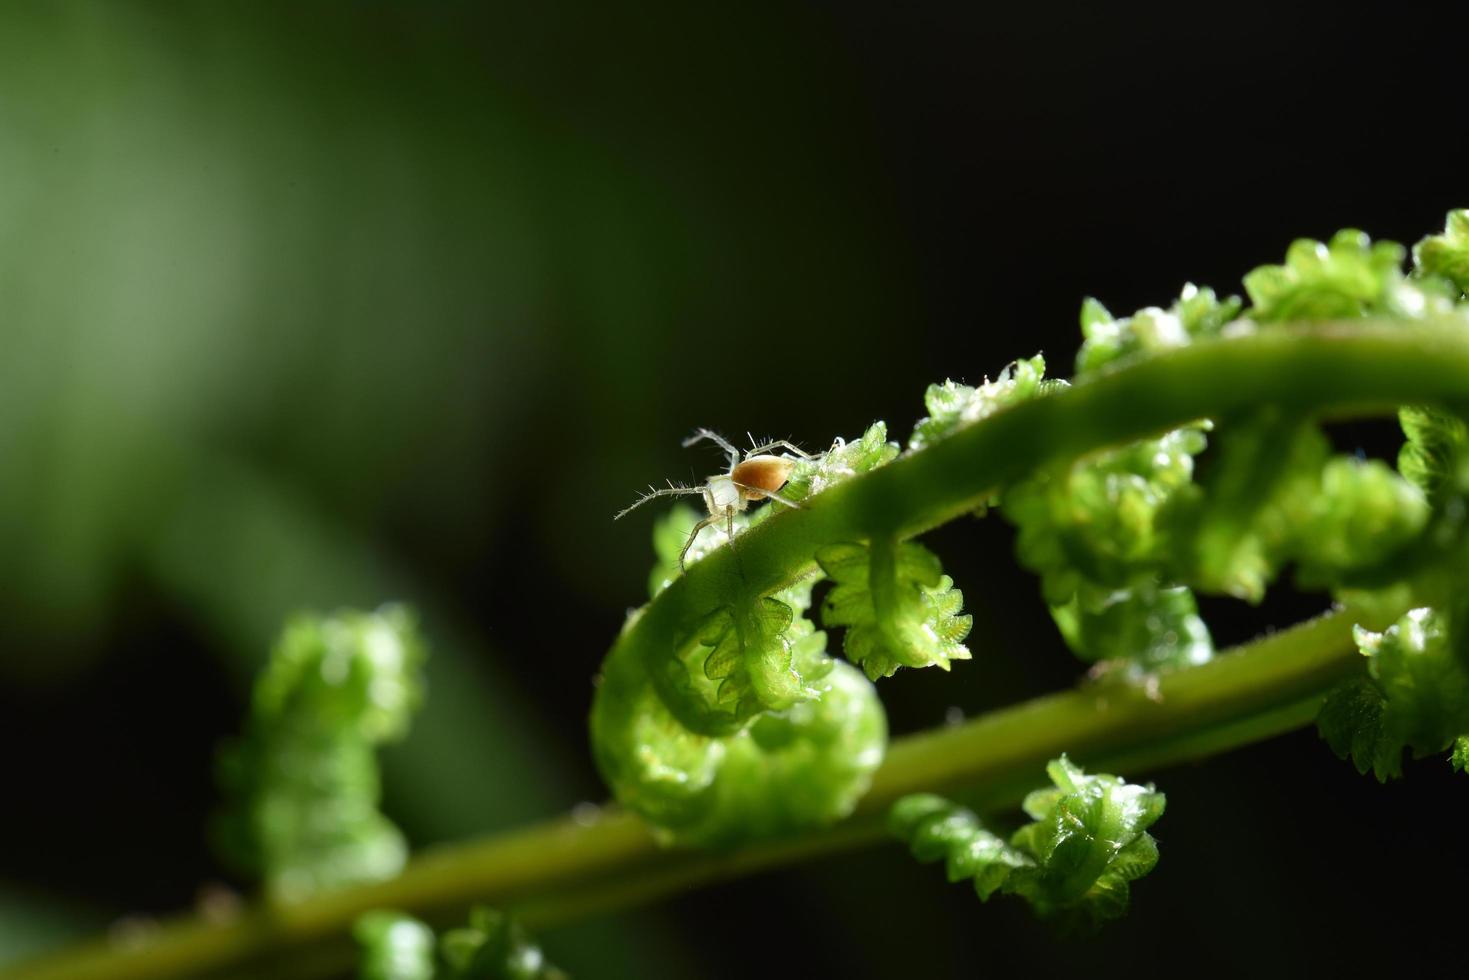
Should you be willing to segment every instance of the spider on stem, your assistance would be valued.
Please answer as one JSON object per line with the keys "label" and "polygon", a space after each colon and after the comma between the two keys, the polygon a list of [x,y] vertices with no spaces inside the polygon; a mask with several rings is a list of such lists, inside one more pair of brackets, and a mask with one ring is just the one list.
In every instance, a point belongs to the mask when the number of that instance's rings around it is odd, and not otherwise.
{"label": "spider on stem", "polygon": [[[681,443],[686,448],[706,439],[715,443],[729,455],[729,470],[710,477],[702,488],[670,484],[667,488],[651,489],[631,505],[614,516],[615,521],[651,500],[666,496],[702,495],[709,515],[694,525],[679,556],[680,569],[684,567],[684,560],[703,528],[724,520],[728,537],[733,538],[735,514],[744,512],[752,501],[769,499],[794,509],[800,509],[798,504],[777,496],[777,492],[784,486],[797,462],[815,458],[787,440],[774,440],[742,452],[716,432],[701,428]],[[781,455],[770,455],[775,448],[785,450]]]}

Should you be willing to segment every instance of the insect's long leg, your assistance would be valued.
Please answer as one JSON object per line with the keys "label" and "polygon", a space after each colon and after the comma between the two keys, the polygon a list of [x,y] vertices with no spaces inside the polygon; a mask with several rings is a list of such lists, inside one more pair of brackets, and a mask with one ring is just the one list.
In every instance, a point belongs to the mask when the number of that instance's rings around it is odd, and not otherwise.
{"label": "insect's long leg", "polygon": [[787,440],[775,440],[754,447],[746,453],[747,457],[761,454],[777,448],[783,448],[795,454],[803,459],[810,460],[813,456]]}
{"label": "insect's long leg", "polygon": [[614,515],[614,520],[619,519],[644,504],[659,497],[703,494],[707,492],[702,488],[671,486],[667,488],[655,489],[651,488],[630,506]]}
{"label": "insect's long leg", "polygon": [[684,546],[679,555],[679,565],[681,570],[686,570],[685,561],[687,554],[694,544],[702,530],[718,521],[721,515],[712,514],[698,521],[691,530]]}
{"label": "insect's long leg", "polygon": [[793,509],[802,509],[799,504],[778,496],[778,492],[773,492],[763,488],[748,486],[732,481],[735,487],[746,491],[752,494],[758,494],[761,499],[768,499]]}
{"label": "insect's long leg", "polygon": [[689,447],[702,440],[707,439],[714,442],[728,454],[731,468],[740,462],[740,451],[726,439],[711,430],[699,428],[694,435],[683,440],[681,445],[685,448]]}

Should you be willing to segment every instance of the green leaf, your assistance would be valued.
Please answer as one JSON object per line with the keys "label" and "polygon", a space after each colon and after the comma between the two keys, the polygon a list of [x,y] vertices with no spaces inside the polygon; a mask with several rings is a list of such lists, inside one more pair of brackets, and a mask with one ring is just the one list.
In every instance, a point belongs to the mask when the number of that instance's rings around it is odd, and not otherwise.
{"label": "green leaf", "polygon": [[1413,546],[1430,517],[1428,501],[1421,490],[1382,462],[1338,455],[1323,467],[1318,491],[1304,498],[1294,538],[1293,554],[1299,563],[1296,578],[1304,588],[1335,584],[1358,571],[1379,565],[1402,549]]}
{"label": "green leaf", "polygon": [[1056,606],[1071,600],[1080,579],[1113,588],[1129,588],[1141,569],[1162,569],[1168,550],[1159,519],[1170,499],[1191,483],[1194,465],[1193,457],[1205,448],[1205,435],[1200,427],[1176,429],[1157,439],[1145,440],[1042,472],[1009,488],[1002,497],[1003,513],[1020,529],[1017,550],[1021,563],[1042,575],[1047,601]]}
{"label": "green leaf", "polygon": [[1463,772],[1469,769],[1469,736],[1460,735],[1455,740],[1450,759],[1451,765],[1455,771]]}
{"label": "green leaf", "polygon": [[[648,668],[660,693],[682,723],[701,735],[724,736],[740,730],[763,711],[782,710],[818,695],[811,683],[829,671],[831,660],[825,654],[825,635],[801,615],[809,606],[811,589],[818,577],[808,577],[780,594],[739,606],[719,607],[679,638],[670,654],[650,661]],[[697,519],[688,507],[677,507],[655,524],[653,535],[657,562],[649,579],[650,591],[655,596],[680,573],[678,558],[690,527]],[[689,555],[690,564],[727,540],[724,530],[705,528]],[[747,526],[742,514],[735,533]]]}
{"label": "green leaf", "polygon": [[[826,655],[826,636],[805,616],[818,575],[810,575],[758,603],[748,612],[744,636],[760,635],[754,668],[765,673],[758,681],[746,661],[747,652],[731,608],[716,610],[681,644],[677,657],[642,670],[637,661],[614,655],[605,666],[593,707],[592,742],[598,765],[621,803],[644,817],[669,841],[718,847],[826,824],[847,815],[867,786],[887,747],[886,719],[871,683],[858,671]],[[793,674],[800,679],[800,698],[778,709],[761,700]],[[870,440],[868,461],[887,454],[881,443]]]}
{"label": "green leaf", "polygon": [[443,968],[437,976],[439,980],[565,980],[566,974],[547,961],[543,952],[514,918],[495,909],[479,907],[471,911],[469,926],[444,933],[440,941],[440,952]]}
{"label": "green leaf", "polygon": [[1380,634],[1357,627],[1353,634],[1360,650],[1369,659],[1368,678],[1345,682],[1329,696],[1317,721],[1320,732],[1340,757],[1350,757],[1361,773],[1371,769],[1381,782],[1401,774],[1402,751],[1409,749],[1416,757],[1448,750],[1469,727],[1469,672],[1452,643],[1449,617],[1428,608],[1417,608]]}
{"label": "green leaf", "polygon": [[1184,346],[1199,338],[1215,335],[1238,316],[1242,304],[1238,297],[1218,298],[1212,289],[1198,287],[1191,283],[1185,285],[1178,300],[1167,310],[1151,306],[1120,320],[1114,319],[1098,301],[1088,298],[1083,304],[1080,320],[1085,340],[1077,355],[1076,375],[1082,377],[1124,357],[1157,352],[1171,348]]}
{"label": "green leaf", "polygon": [[359,980],[566,980],[566,974],[547,961],[542,951],[513,917],[492,908],[478,907],[470,911],[469,926],[448,931],[436,940],[433,931],[421,922],[399,912],[372,911],[359,918],[353,931],[359,947]]}
{"label": "green leaf", "polygon": [[1373,244],[1366,234],[1350,228],[1337,233],[1328,244],[1301,238],[1290,245],[1283,265],[1261,266],[1244,276],[1243,284],[1253,305],[1248,315],[1260,322],[1326,320],[1358,317],[1383,307],[1396,286],[1403,281],[1401,266],[1406,252],[1401,245],[1388,241]]}
{"label": "green leaf", "polygon": [[809,622],[798,623],[792,606],[775,598],[764,598],[746,606],[717,608],[679,641],[671,656],[649,662],[649,672],[680,720],[701,735],[727,735],[739,730],[762,711],[783,710],[819,695],[802,670],[816,678],[829,669],[824,652],[824,634],[817,633]]}
{"label": "green leaf", "polygon": [[289,622],[256,686],[244,739],[221,748],[218,767],[228,806],[218,825],[225,851],[245,870],[261,875],[271,897],[288,902],[352,883],[380,880],[396,875],[406,859],[406,846],[399,831],[378,810],[380,786],[375,747],[405,736],[412,713],[421,702],[424,649],[411,614],[403,607],[387,607],[375,613],[343,612],[330,617],[302,616]]}
{"label": "green leaf", "polygon": [[1244,276],[1244,286],[1254,306],[1246,313],[1252,320],[1263,323],[1341,319],[1378,315],[1412,318],[1452,312],[1455,298],[1443,282],[1432,277],[1409,281],[1401,269],[1406,250],[1390,240],[1373,244],[1367,234],[1351,228],[1338,232],[1328,244],[1306,239],[1297,240],[1289,247],[1284,265],[1261,266]]}
{"label": "green leaf", "polygon": [[1403,476],[1422,491],[1432,505],[1439,508],[1448,496],[1461,496],[1469,491],[1469,428],[1459,416],[1436,409],[1422,406],[1400,408],[1399,421],[1406,438],[1398,459],[1398,467]]}
{"label": "green leaf", "polygon": [[1011,405],[1027,400],[1047,390],[1065,386],[1064,382],[1044,382],[1045,359],[1038,354],[1031,358],[1013,362],[1004,369],[994,381],[987,380],[977,388],[950,381],[928,386],[924,401],[929,415],[916,424],[909,441],[910,451],[920,450],[946,437],[962,427],[973,423]]}
{"label": "green leaf", "polygon": [[1351,760],[1361,775],[1373,771],[1379,780],[1384,780],[1401,774],[1401,745],[1391,744],[1384,734],[1385,697],[1379,687],[1366,678],[1358,678],[1341,684],[1328,695],[1317,718],[1318,731],[1339,758]]}
{"label": "green leaf", "polygon": [[1331,456],[1329,442],[1313,420],[1290,419],[1282,410],[1266,407],[1218,426],[1215,453],[1196,484],[1182,486],[1168,501],[1159,522],[1169,546],[1167,577],[1198,590],[1258,602],[1284,566],[1295,562],[1298,585],[1317,588],[1338,587],[1400,561],[1403,551],[1414,549],[1431,515],[1422,491],[1383,464],[1345,456]]}
{"label": "green leaf", "polygon": [[1212,656],[1213,646],[1190,593],[1167,577],[1174,558],[1164,519],[1177,498],[1192,491],[1193,457],[1205,447],[1205,437],[1201,426],[1190,426],[1040,473],[1009,488],[1002,496],[1002,511],[1019,529],[1017,552],[1022,564],[1041,575],[1043,594],[1068,646],[1086,662],[1123,660],[1148,670],[1202,662]]}
{"label": "green leaf", "polygon": [[887,740],[886,719],[872,683],[851,665],[824,658],[825,671],[809,679],[820,696],[782,711],[763,712],[747,727],[717,738],[694,734],[671,713],[637,660],[614,653],[604,666],[592,712],[592,744],[598,767],[623,805],[647,819],[665,840],[687,844],[725,846],[821,826],[850,814],[882,760]]}
{"label": "green leaf", "polygon": [[359,946],[358,980],[434,980],[435,937],[432,930],[420,921],[399,912],[378,910],[364,914],[357,921],[352,933]]}
{"label": "green leaf", "polygon": [[1285,560],[1304,517],[1302,510],[1320,489],[1320,474],[1330,451],[1327,441],[1313,422],[1288,419],[1279,409],[1265,408],[1220,429],[1217,455],[1199,483],[1187,487],[1172,500],[1164,521],[1172,544],[1173,576],[1205,592],[1225,594],[1257,603]]}
{"label": "green leaf", "polygon": [[1444,234],[1426,237],[1413,247],[1413,260],[1418,275],[1443,277],[1453,283],[1461,294],[1469,292],[1469,209],[1459,209],[1448,212]]}
{"label": "green leaf", "polygon": [[988,831],[975,814],[937,795],[917,794],[899,799],[890,810],[889,825],[895,835],[908,842],[914,857],[923,862],[945,861],[948,879],[951,883],[970,878],[982,901],[1006,886],[1015,872],[1035,870],[1036,861],[1028,854],[1011,846],[1002,838]]}
{"label": "green leaf", "polygon": [[816,557],[822,569],[835,584],[824,602],[822,619],[826,626],[845,626],[844,648],[849,660],[861,665],[870,679],[890,676],[900,667],[938,666],[948,671],[951,661],[970,659],[971,655],[963,643],[972,625],[972,616],[960,615],[962,594],[942,571],[938,558],[920,544],[877,540],[870,546],[858,543],[832,545],[818,551]]}
{"label": "green leaf", "polygon": [[838,439],[828,451],[808,460],[797,461],[780,495],[784,499],[798,503],[836,484],[889,463],[899,455],[900,448],[896,443],[888,441],[886,424],[880,420],[870,426],[859,439],[849,443]]}
{"label": "green leaf", "polygon": [[915,795],[898,800],[890,814],[890,827],[898,837],[908,842],[915,857],[922,861],[945,860],[950,882],[971,877],[982,900],[997,892],[1023,896],[1041,917],[1061,919],[1068,926],[1091,927],[1125,913],[1129,898],[1129,883],[1151,871],[1158,859],[1156,843],[1146,831],[1164,812],[1165,798],[1150,786],[1136,786],[1106,774],[1087,775],[1063,756],[1046,767],[1055,787],[1030,793],[1022,806],[1033,822],[1017,830],[1007,843],[987,829],[975,814],[935,795]]}
{"label": "green leaf", "polygon": [[1051,608],[1052,616],[1069,647],[1086,661],[1127,663],[1146,672],[1201,664],[1212,658],[1215,650],[1207,627],[1199,615],[1193,592],[1182,586],[1162,588],[1141,584],[1131,589],[1113,590],[1083,585],[1069,603]]}

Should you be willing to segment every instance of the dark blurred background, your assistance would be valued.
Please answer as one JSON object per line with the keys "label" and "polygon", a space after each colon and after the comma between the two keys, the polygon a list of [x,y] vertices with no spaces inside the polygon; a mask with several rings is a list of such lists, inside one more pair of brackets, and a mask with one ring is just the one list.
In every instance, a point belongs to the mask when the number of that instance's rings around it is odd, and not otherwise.
{"label": "dark blurred background", "polygon": [[[604,795],[584,742],[592,677],[627,608],[643,601],[652,514],[609,520],[647,482],[706,475],[718,458],[677,445],[694,426],[790,437],[817,447],[883,417],[905,439],[930,380],[976,380],[1040,349],[1067,376],[1084,294],[1120,313],[1170,301],[1188,279],[1227,291],[1298,236],[1324,237],[1348,224],[1410,244],[1468,201],[1462,19],[1398,5],[1354,13],[1339,5],[1180,5],[1147,15],[1106,5],[645,4],[636,10],[528,5],[519,11],[455,4],[180,5],[100,2],[6,5],[0,21],[0,963],[134,916],[188,907],[202,882],[228,880],[205,843],[214,744],[239,726],[251,676],[287,613],[404,598],[418,605],[434,648],[429,709],[387,760],[387,809],[420,846],[542,818]],[[1358,775],[1307,732],[1195,766],[1150,774],[1169,794],[1160,868],[1136,888],[1133,915],[1094,940],[1059,942],[1015,904],[987,904],[888,847],[730,884],[542,937],[552,956],[580,976],[968,976],[995,970],[1294,975],[1458,954],[1462,910],[1430,895],[1462,879],[1469,847],[1460,831],[1469,781],[1431,760],[1387,788]],[[993,521],[954,524],[931,537],[974,611],[973,662],[884,682],[894,731],[912,731],[1071,683],[1082,668],[1064,650],[1027,575],[1016,574],[1009,528]],[[1322,598],[1285,595],[1260,608],[1208,605],[1221,644],[1322,608]],[[778,958],[765,942],[775,933],[799,940]]]}

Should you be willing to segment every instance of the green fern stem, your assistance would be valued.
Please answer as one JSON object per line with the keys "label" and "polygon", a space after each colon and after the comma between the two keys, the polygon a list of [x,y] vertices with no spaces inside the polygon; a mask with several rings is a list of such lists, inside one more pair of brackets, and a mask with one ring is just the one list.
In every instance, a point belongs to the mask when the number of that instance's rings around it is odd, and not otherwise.
{"label": "green fern stem", "polygon": [[1050,463],[1160,433],[1200,418],[1231,416],[1267,403],[1299,416],[1355,417],[1391,414],[1401,403],[1469,403],[1469,334],[1460,323],[1358,321],[1262,330],[1246,336],[1206,340],[1103,371],[1060,392],[1009,407],[926,448],[840,484],[809,500],[801,510],[778,513],[739,537],[735,549],[720,548],[696,564],[654,599],[616,642],[653,664],[702,618],[737,596],[767,596],[813,570],[816,550],[835,543],[911,537],[977,509],[998,488]]}
{"label": "green fern stem", "polygon": [[704,885],[886,840],[884,818],[893,801],[916,791],[940,792],[982,812],[1012,808],[1035,786],[1046,760],[1068,749],[1080,764],[1138,775],[1164,765],[1200,758],[1310,725],[1327,689],[1364,667],[1350,630],[1362,617],[1349,609],[1264,637],[1204,664],[1162,676],[1156,701],[1140,687],[1123,682],[1089,684],[989,713],[966,722],[895,740],[869,791],[850,819],[826,829],[723,853],[661,847],[640,819],[615,808],[556,819],[531,827],[425,851],[395,880],[331,892],[292,906],[258,906],[225,923],[183,918],[163,925],[151,938],[133,943],[98,941],[5,973],[5,980],[230,980],[269,975],[281,980],[328,976],[348,970],[355,953],[349,930],[360,914],[378,908],[400,908],[439,926],[459,921],[467,907],[481,902],[513,910],[527,926],[539,930],[671,896]]}
{"label": "green fern stem", "polygon": [[[825,830],[718,854],[659,848],[642,822],[612,809],[593,821],[567,819],[424,854],[392,881],[343,889],[288,906],[257,907],[223,923],[181,919],[134,943],[98,942],[5,973],[7,980],[44,980],[323,975],[339,969],[352,954],[349,926],[365,910],[388,906],[449,922],[475,901],[515,907],[531,927],[541,927],[873,840],[882,835],[880,813],[898,797],[917,791],[944,792],[979,810],[1015,803],[1033,784],[1044,761],[1066,750],[1082,764],[1128,774],[1246,744],[1311,723],[1327,688],[1363,665],[1349,634],[1354,615],[1326,617],[1161,679],[1158,702],[1126,684],[1097,684],[1011,707],[960,725],[898,740],[851,819]],[[654,661],[704,616],[738,596],[751,601],[788,585],[811,570],[816,549],[838,542],[910,537],[975,509],[996,488],[1044,465],[1206,418],[1271,403],[1299,415],[1342,417],[1389,413],[1402,403],[1469,404],[1469,337],[1462,325],[1358,321],[1281,329],[1198,343],[1099,373],[1062,392],[1005,409],[925,449],[834,487],[797,510],[774,515],[727,547],[697,563],[652,601],[620,637],[613,653]],[[1381,630],[1391,618],[1364,624]]]}

